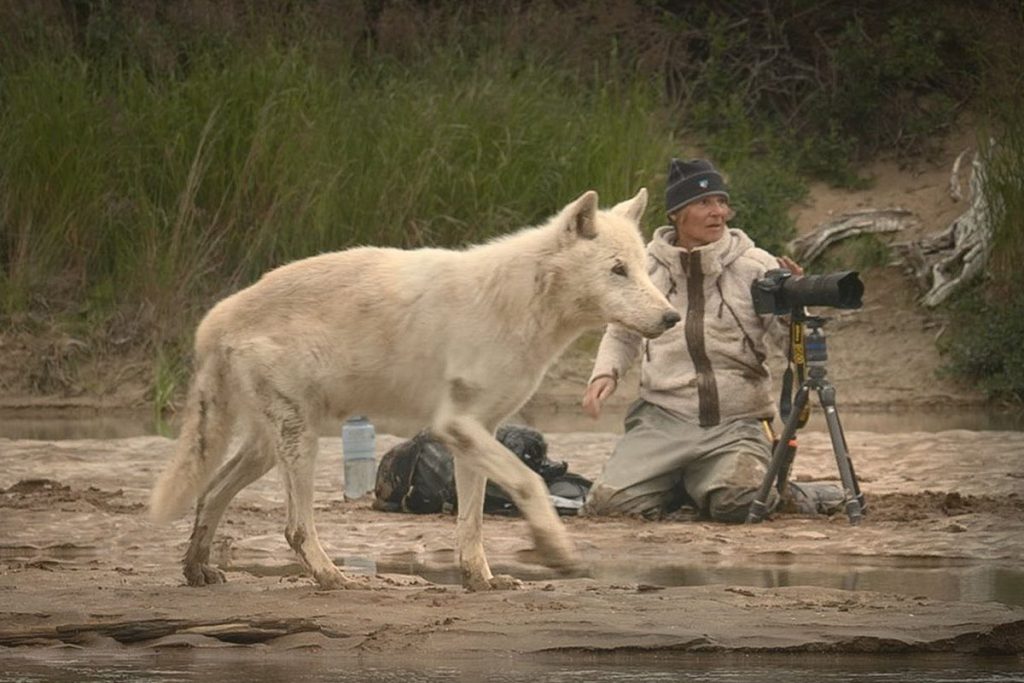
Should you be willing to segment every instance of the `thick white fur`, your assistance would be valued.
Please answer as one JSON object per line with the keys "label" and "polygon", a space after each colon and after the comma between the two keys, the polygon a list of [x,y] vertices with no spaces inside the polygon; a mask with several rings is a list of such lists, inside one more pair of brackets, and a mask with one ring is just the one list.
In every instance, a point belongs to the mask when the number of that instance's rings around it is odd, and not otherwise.
{"label": "thick white fur", "polygon": [[[317,449],[317,424],[354,413],[401,418],[416,426],[429,425],[455,455],[458,511],[457,537],[464,585],[471,589],[502,587],[515,581],[492,575],[483,550],[481,531],[484,490],[488,478],[502,486],[516,502],[531,530],[541,561],[550,566],[572,568],[576,554],[539,478],[492,437],[497,426],[529,399],[552,361],[584,330],[615,321],[653,338],[678,321],[678,315],[649,279],[638,222],[648,202],[644,188],[636,196],[605,212],[597,209],[597,193],[587,191],[544,224],[466,250],[358,248],[304,259],[269,272],[255,284],[219,302],[199,324],[195,345],[196,370],[175,455],[157,482],[150,498],[153,519],[167,520],[184,514],[198,495],[195,526],[183,563],[185,576],[192,586],[224,581],[223,573],[208,564],[214,530],[233,495],[277,465],[281,467],[287,500],[286,539],[322,587],[343,587],[352,583],[333,564],[318,541],[313,519],[313,466]],[[234,436],[239,447],[227,463],[220,465]]]}

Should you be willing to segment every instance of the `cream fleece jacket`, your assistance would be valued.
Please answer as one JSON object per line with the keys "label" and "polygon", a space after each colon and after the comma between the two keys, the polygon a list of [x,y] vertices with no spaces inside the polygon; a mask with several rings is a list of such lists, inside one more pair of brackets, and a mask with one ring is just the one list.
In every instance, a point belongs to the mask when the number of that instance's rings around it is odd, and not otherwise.
{"label": "cream fleece jacket", "polygon": [[788,325],[775,316],[755,314],[750,291],[751,283],[769,270],[780,267],[776,258],[758,247],[739,229],[731,229],[717,242],[688,251],[675,245],[676,232],[672,225],[658,228],[647,248],[649,272],[653,281],[683,317],[683,322],[651,341],[619,325],[609,324],[603,336],[590,380],[603,375],[624,376],[642,351],[640,398],[709,426],[740,418],[772,418],[775,414],[765,342],[785,346],[788,342]]}

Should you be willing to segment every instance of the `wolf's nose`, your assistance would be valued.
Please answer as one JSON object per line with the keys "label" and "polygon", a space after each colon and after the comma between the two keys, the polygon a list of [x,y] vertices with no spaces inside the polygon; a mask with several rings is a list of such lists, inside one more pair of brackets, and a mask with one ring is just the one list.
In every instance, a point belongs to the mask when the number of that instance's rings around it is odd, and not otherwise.
{"label": "wolf's nose", "polygon": [[671,328],[677,324],[681,319],[680,315],[676,310],[671,310],[663,314],[663,324],[666,330]]}

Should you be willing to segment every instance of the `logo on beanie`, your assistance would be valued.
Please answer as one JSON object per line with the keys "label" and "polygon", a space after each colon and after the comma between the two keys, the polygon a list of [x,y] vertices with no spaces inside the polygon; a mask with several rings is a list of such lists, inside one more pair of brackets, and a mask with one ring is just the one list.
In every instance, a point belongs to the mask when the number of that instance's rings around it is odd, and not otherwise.
{"label": "logo on beanie", "polygon": [[709,183],[708,179],[701,179],[698,183],[699,187],[703,189],[707,189],[709,185]]}

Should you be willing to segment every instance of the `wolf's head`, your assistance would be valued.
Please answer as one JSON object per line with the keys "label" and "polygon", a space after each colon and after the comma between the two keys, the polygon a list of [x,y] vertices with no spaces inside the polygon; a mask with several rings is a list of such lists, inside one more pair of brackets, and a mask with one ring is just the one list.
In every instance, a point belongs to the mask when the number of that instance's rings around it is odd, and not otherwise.
{"label": "wolf's head", "polygon": [[591,319],[594,324],[617,323],[650,338],[656,337],[680,321],[680,315],[651,281],[647,269],[647,259],[639,224],[647,204],[647,191],[643,188],[632,198],[620,203],[608,210],[598,210],[598,193],[589,190],[565,207],[556,219],[560,232],[560,247],[562,259],[562,285],[571,287],[580,316]]}

